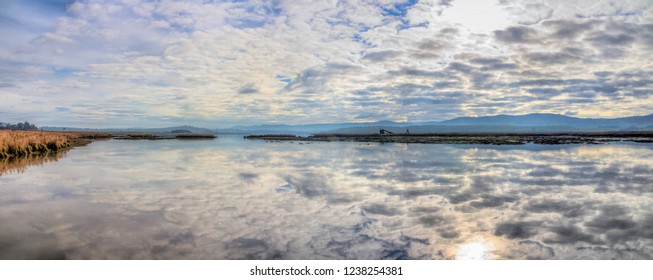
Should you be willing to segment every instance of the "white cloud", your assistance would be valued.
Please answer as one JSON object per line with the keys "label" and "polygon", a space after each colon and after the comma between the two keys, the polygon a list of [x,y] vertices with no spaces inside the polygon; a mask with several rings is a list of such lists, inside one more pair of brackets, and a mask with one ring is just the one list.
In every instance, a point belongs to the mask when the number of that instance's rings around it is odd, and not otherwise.
{"label": "white cloud", "polygon": [[[294,1],[205,3],[201,1],[110,1],[92,0],[72,3],[39,24],[39,31],[28,33],[21,27],[32,23],[13,17],[2,16],[12,23],[1,34],[18,31],[17,42],[4,35],[0,56],[3,82],[18,85],[1,89],[7,94],[22,95],[24,102],[0,105],[0,111],[12,113],[12,122],[35,116],[51,125],[85,122],[75,112],[113,118],[104,122],[86,122],[87,126],[113,126],[122,115],[102,108],[128,108],[152,117],[146,123],[125,114],[122,123],[142,126],[175,124],[192,119],[201,125],[214,126],[220,123],[283,122],[297,123],[353,121],[362,116],[396,120],[434,120],[457,116],[540,111],[559,113],[578,110],[579,116],[595,116],[649,114],[651,109],[645,105],[653,96],[636,94],[650,89],[650,83],[641,82],[635,87],[621,85],[616,77],[612,84],[620,89],[610,93],[595,92],[595,102],[584,110],[571,100],[578,100],[572,92],[562,94],[552,101],[535,93],[531,87],[515,86],[521,81],[538,77],[556,79],[592,79],[596,87],[605,86],[593,73],[603,71],[651,70],[645,63],[650,55],[651,37],[651,3],[644,1],[569,3],[565,1],[501,1],[495,5],[490,1],[419,1],[412,6],[405,1]],[[48,117],[53,111],[24,105],[34,101],[55,103],[50,108],[65,106],[73,108],[60,120]],[[443,98],[454,90],[465,95],[445,108],[433,108],[431,103],[413,103]],[[50,92],[59,96],[56,100],[43,99],[31,84],[45,84]],[[426,86],[432,89],[421,92],[406,92],[404,85]],[[492,65],[473,64],[471,59],[501,59]],[[34,14],[32,4],[20,4],[21,11]],[[256,88],[247,94],[238,94],[244,84]],[[353,93],[366,90],[368,95],[364,102]],[[423,99],[412,99],[409,107],[404,100],[419,93]],[[82,100],[94,110],[75,107]],[[508,106],[510,99],[520,105]],[[615,40],[621,44],[604,45]]]}
{"label": "white cloud", "polygon": [[443,11],[442,16],[436,19],[457,26],[475,33],[489,33],[495,30],[503,29],[513,23],[510,19],[509,14],[500,6],[496,5],[495,1],[484,1],[462,0],[454,1],[451,7]]}

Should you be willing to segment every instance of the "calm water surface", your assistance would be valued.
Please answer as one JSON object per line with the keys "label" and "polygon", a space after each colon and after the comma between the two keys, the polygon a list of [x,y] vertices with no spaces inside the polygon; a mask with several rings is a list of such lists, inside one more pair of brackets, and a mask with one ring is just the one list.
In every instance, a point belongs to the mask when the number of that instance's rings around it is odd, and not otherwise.
{"label": "calm water surface", "polygon": [[0,258],[139,259],[450,259],[473,258],[518,259],[653,259],[653,144],[487,146],[420,144],[315,143],[246,141],[239,137],[224,137],[213,141],[106,141],[75,149],[56,161],[0,176]]}

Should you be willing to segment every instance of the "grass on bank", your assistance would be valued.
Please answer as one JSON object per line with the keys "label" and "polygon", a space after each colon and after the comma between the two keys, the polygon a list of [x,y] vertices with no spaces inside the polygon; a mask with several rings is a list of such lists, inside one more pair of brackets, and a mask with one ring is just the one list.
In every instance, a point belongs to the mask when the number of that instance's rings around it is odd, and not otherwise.
{"label": "grass on bank", "polygon": [[112,136],[107,133],[89,133],[67,132],[52,132],[30,131],[0,130],[0,158],[7,158],[25,156],[51,152],[67,148],[78,143],[84,139],[107,138]]}

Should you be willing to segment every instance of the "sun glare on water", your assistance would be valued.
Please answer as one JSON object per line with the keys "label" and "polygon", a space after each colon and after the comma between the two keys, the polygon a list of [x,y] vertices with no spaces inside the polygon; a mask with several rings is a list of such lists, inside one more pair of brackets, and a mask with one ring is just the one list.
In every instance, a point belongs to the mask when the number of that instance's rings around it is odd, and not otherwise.
{"label": "sun glare on water", "polygon": [[461,245],[458,249],[456,253],[455,260],[482,260],[491,259],[490,251],[493,247],[493,245],[489,243],[486,243],[484,239],[479,239],[472,242]]}

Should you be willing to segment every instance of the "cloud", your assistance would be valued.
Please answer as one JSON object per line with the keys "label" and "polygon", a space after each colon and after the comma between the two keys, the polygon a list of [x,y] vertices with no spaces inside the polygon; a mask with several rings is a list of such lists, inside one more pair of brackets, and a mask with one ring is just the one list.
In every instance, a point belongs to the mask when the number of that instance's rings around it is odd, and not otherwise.
{"label": "cloud", "polygon": [[387,51],[383,51],[371,52],[367,53],[362,57],[363,59],[372,61],[376,62],[380,62],[397,56],[400,55],[400,52],[391,50],[385,50]]}
{"label": "cloud", "polygon": [[392,70],[387,73],[390,76],[413,76],[420,77],[445,78],[456,78],[456,76],[450,72],[446,71],[431,71],[423,70],[415,68],[404,68],[397,70]]}
{"label": "cloud", "polygon": [[[535,200],[531,202],[524,207],[524,210],[535,213],[558,213],[566,217],[572,218],[587,214],[587,211],[583,208],[592,205],[589,203],[581,204],[577,203],[573,203],[565,201],[555,200],[545,199],[547,200]],[[551,176],[556,176],[554,175],[548,175]]]}
{"label": "cloud", "polygon": [[450,42],[445,41],[441,40],[427,39],[418,44],[417,47],[421,50],[435,51],[439,51],[447,48],[450,47]]}
{"label": "cloud", "polygon": [[464,73],[468,73],[472,71],[474,69],[471,67],[463,63],[455,62],[451,62],[447,67],[447,69]]}
{"label": "cloud", "polygon": [[[464,1],[350,1],[328,2],[300,1],[123,1],[91,0],[87,1],[39,2],[10,1],[1,12],[0,74],[3,78],[1,92],[7,98],[0,108],[18,121],[28,118],[39,125],[70,125],[110,127],[117,123],[133,126],[179,125],[189,120],[198,125],[211,126],[219,118],[225,125],[278,122],[305,123],[323,123],[360,120],[360,116],[394,120],[429,121],[461,116],[501,113],[521,114],[536,111],[553,113],[576,112],[579,117],[606,117],[650,114],[651,84],[637,84],[647,76],[630,77],[628,83],[617,81],[619,74],[642,70],[641,76],[650,71],[647,61],[653,41],[652,5],[643,1],[627,1],[612,5],[601,1],[589,6],[550,1],[531,3],[516,1],[475,4]],[[534,79],[598,79],[592,72],[613,71],[615,75],[584,89],[588,97],[580,98],[561,85],[541,86],[537,89],[520,83]],[[419,91],[404,97],[403,83],[433,87],[440,91],[464,93],[455,106],[438,113],[428,109],[437,97],[421,96]],[[368,96],[352,98],[354,94],[372,88],[396,89],[392,91],[366,91]],[[152,117],[140,118],[114,110],[122,108]],[[504,100],[520,100],[516,107],[506,107]],[[72,109],[65,112],[54,109],[63,105]],[[577,107],[579,101],[594,105]]]}
{"label": "cloud", "polygon": [[250,94],[257,93],[260,91],[252,84],[247,84],[239,88],[237,92],[240,94]]}
{"label": "cloud", "polygon": [[526,54],[525,58],[533,62],[540,63],[545,65],[558,64],[568,64],[578,60],[580,58],[572,53],[562,51],[564,52],[534,52]]}
{"label": "cloud", "polygon": [[604,46],[605,45],[614,45],[619,46],[628,45],[635,41],[635,37],[627,34],[596,34],[596,35],[589,37],[588,40],[589,41],[596,45]]}
{"label": "cloud", "polygon": [[571,20],[555,20],[543,22],[543,25],[553,29],[553,36],[559,38],[574,39],[588,31],[592,30],[599,21],[586,21],[578,22]]}
{"label": "cloud", "polygon": [[307,69],[298,74],[291,82],[286,85],[284,89],[288,91],[300,90],[304,93],[309,93],[313,94],[318,93],[324,93],[325,88],[329,85],[330,80],[347,74],[352,71],[358,69],[358,66],[349,64],[335,63],[327,63],[326,65],[319,67],[315,67]]}
{"label": "cloud", "polygon": [[495,37],[500,41],[510,43],[527,43],[534,42],[535,39],[534,36],[536,32],[532,29],[527,27],[519,26],[517,27],[510,27],[504,30],[500,30],[494,31]]}
{"label": "cloud", "polygon": [[522,222],[515,223],[504,223],[497,225],[494,234],[500,236],[504,236],[511,239],[525,239],[530,237],[536,234],[535,229],[536,225],[532,223]]}
{"label": "cloud", "polygon": [[7,88],[16,87],[16,84],[9,82],[0,82],[0,88]]}
{"label": "cloud", "polygon": [[367,205],[362,207],[362,210],[367,214],[378,215],[389,216],[393,216],[403,214],[401,210],[394,208],[387,207],[386,205],[382,204],[370,204],[372,205]]}
{"label": "cloud", "polygon": [[600,244],[592,235],[584,233],[582,231],[579,227],[571,225],[567,225],[563,226],[555,226],[550,228],[551,232],[555,234],[552,238],[543,240],[545,243],[556,244],[576,244],[580,243],[591,244]]}

